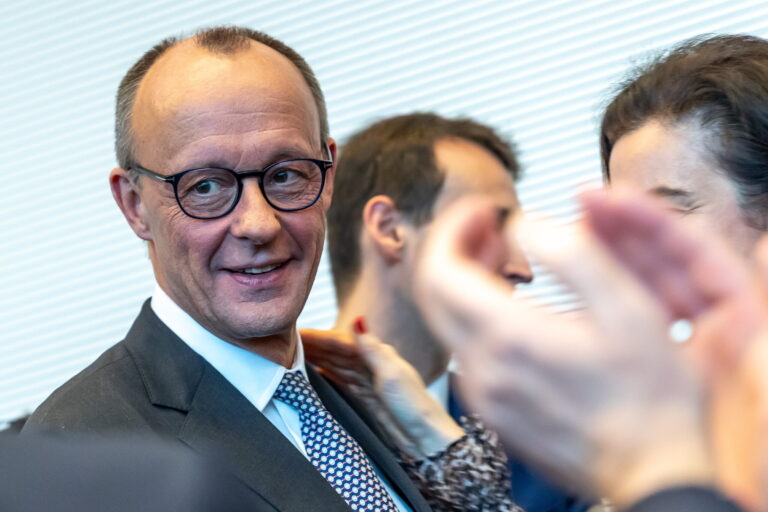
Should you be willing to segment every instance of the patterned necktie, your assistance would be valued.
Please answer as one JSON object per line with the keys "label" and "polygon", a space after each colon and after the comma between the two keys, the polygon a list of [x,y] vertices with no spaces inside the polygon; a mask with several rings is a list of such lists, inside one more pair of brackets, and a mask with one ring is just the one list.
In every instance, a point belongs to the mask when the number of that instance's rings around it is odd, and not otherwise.
{"label": "patterned necktie", "polygon": [[333,417],[323,405],[317,395],[301,372],[291,372],[285,374],[273,397],[289,405],[299,413],[301,424],[301,433],[305,448],[311,462],[354,511],[385,511],[397,512],[397,508],[391,497],[374,471],[367,457],[359,445]]}

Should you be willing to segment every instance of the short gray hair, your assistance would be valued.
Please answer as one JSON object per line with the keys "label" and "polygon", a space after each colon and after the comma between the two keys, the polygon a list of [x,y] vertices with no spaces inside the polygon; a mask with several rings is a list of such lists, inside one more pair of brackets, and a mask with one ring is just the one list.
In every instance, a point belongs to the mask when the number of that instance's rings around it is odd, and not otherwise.
{"label": "short gray hair", "polygon": [[[294,50],[282,42],[262,32],[243,27],[231,26],[218,26],[200,30],[192,36],[198,45],[214,53],[233,54],[246,48],[253,41],[266,45],[289,59],[299,70],[313,96],[319,116],[321,145],[325,147],[324,143],[329,134],[327,111],[323,94],[316,76],[306,61]],[[115,132],[115,149],[118,163],[121,168],[128,169],[134,164],[133,151],[133,135],[131,126],[133,107],[137,91],[142,80],[150,68],[166,51],[182,41],[183,37],[169,37],[157,44],[144,54],[128,71],[121,81],[116,95]]]}

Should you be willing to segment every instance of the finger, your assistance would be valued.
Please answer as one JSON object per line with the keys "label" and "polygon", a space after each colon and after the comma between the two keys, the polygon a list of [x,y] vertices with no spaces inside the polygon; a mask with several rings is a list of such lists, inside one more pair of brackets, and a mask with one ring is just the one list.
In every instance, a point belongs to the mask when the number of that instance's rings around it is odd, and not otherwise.
{"label": "finger", "polygon": [[463,246],[474,241],[473,231],[484,225],[492,225],[496,222],[495,211],[489,204],[473,200],[458,202],[434,222],[430,236],[425,245],[417,276],[417,302],[432,330],[457,353],[468,351],[468,358],[483,345],[489,344],[488,350],[502,350],[507,343],[513,349],[522,351],[535,350],[562,355],[567,346],[578,323],[562,316],[555,316],[524,301],[512,298],[513,290],[508,283],[479,264],[472,257],[473,251]]}
{"label": "finger", "polygon": [[321,366],[328,365],[351,368],[359,368],[363,363],[359,350],[352,336],[346,332],[338,330],[326,330],[303,329],[300,332],[306,359],[313,364]]}
{"label": "finger", "polygon": [[418,265],[415,285],[418,304],[427,321],[443,341],[448,343],[453,350],[461,350],[468,341],[468,336],[491,310],[502,311],[512,289],[504,280],[490,272],[478,258],[478,244],[483,244],[486,239],[481,233],[497,230],[497,213],[491,205],[471,199],[458,202],[434,222]]}
{"label": "finger", "polygon": [[348,387],[352,385],[356,386],[365,387],[371,386],[372,382],[370,374],[362,371],[352,370],[348,368],[331,365],[326,365],[319,367],[323,372],[323,373],[337,383]]}
{"label": "finger", "polygon": [[320,366],[329,365],[335,365],[340,367],[353,368],[364,366],[363,358],[359,353],[353,356],[349,356],[337,353],[332,350],[323,349],[315,347],[309,348],[305,347],[305,359],[312,364]]}
{"label": "finger", "polygon": [[665,241],[673,238],[669,236],[670,221],[665,217],[661,205],[648,214],[646,205],[633,203],[630,196],[591,193],[582,196],[582,202],[586,215],[587,222],[596,236],[616,258],[645,285],[657,299],[662,301],[672,317],[690,317],[690,311],[698,310],[703,305],[700,295],[691,293],[685,285],[682,267],[691,252],[688,238],[676,239],[677,243],[664,245]]}
{"label": "finger", "polygon": [[695,322],[693,338],[686,351],[693,359],[696,368],[708,379],[730,374],[750,341],[763,327],[765,295],[760,293],[742,259],[728,250],[720,240],[689,229],[660,205],[658,201],[642,195],[625,193],[599,196],[592,194],[583,198],[590,223],[603,242],[612,249],[617,258],[633,272],[674,317],[689,318]]}
{"label": "finger", "polygon": [[375,377],[380,378],[386,369],[386,364],[381,361],[382,357],[380,353],[382,343],[373,335],[369,333],[356,333],[355,336],[363,359]]}
{"label": "finger", "polygon": [[339,355],[333,352],[320,350],[307,350],[305,353],[305,357],[307,361],[318,366],[331,365],[335,365],[340,367],[353,368],[359,368],[365,366],[362,356],[358,354],[354,357],[348,357],[343,355]]}
{"label": "finger", "polygon": [[659,201],[640,194],[624,193],[618,194],[585,194],[582,199],[588,221],[597,237],[614,253],[616,257],[645,284],[657,298],[661,300],[679,316],[693,318],[712,305],[738,292],[746,283],[748,278],[739,259],[714,238],[693,232],[667,211]]}
{"label": "finger", "polygon": [[422,388],[426,388],[420,376],[416,370],[407,360],[402,357],[394,347],[381,341],[375,334],[355,332],[355,336],[365,363],[371,370],[377,380],[389,380],[407,387],[416,384]]}
{"label": "finger", "polygon": [[444,240],[450,245],[444,248],[449,253],[453,252],[467,258],[492,271],[498,268],[505,258],[506,251],[502,228],[506,223],[509,214],[508,210],[500,209],[493,204],[479,198],[468,198],[466,203],[468,207],[466,215],[454,217],[455,234],[454,238]]}
{"label": "finger", "polygon": [[[627,343],[626,329],[635,327],[645,333],[649,327],[657,328],[665,323],[665,312],[656,304],[650,295],[630,273],[624,269],[583,224],[565,227],[542,221],[527,220],[519,223],[518,229],[526,247],[556,275],[582,297],[601,328],[606,331],[608,339],[616,337]],[[654,336],[660,333],[652,332]]]}
{"label": "finger", "polygon": [[339,330],[330,330],[302,329],[299,331],[305,349],[317,352],[333,353],[344,356],[353,357],[357,356],[358,349],[351,335],[345,331]]}

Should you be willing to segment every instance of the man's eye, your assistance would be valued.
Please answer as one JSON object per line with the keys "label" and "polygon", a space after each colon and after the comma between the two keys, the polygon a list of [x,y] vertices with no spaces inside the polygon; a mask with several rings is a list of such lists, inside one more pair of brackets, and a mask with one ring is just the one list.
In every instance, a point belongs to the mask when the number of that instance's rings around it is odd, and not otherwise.
{"label": "man's eye", "polygon": [[221,185],[213,180],[203,180],[194,185],[193,192],[200,195],[209,195],[218,193],[221,189]]}
{"label": "man's eye", "polygon": [[285,184],[294,181],[299,178],[299,174],[297,171],[290,169],[281,169],[273,174],[272,181],[277,184]]}

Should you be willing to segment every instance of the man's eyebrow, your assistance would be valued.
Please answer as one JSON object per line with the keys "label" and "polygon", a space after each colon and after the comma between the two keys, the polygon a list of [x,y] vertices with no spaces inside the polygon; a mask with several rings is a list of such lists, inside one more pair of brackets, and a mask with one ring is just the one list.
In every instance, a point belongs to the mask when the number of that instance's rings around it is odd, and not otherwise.
{"label": "man's eyebrow", "polygon": [[271,163],[279,161],[300,158],[317,158],[317,155],[305,149],[296,147],[297,148],[282,148],[270,153],[268,159]]}
{"label": "man's eyebrow", "polygon": [[[258,165],[262,168],[279,161],[288,160],[299,158],[317,158],[317,156],[298,146],[277,147],[274,151],[264,152],[263,163]],[[201,156],[198,160],[194,168],[210,167],[217,168],[225,168],[235,170],[237,156],[232,156],[228,157],[220,154],[206,156]],[[249,165],[247,170],[255,169],[254,165]]]}

